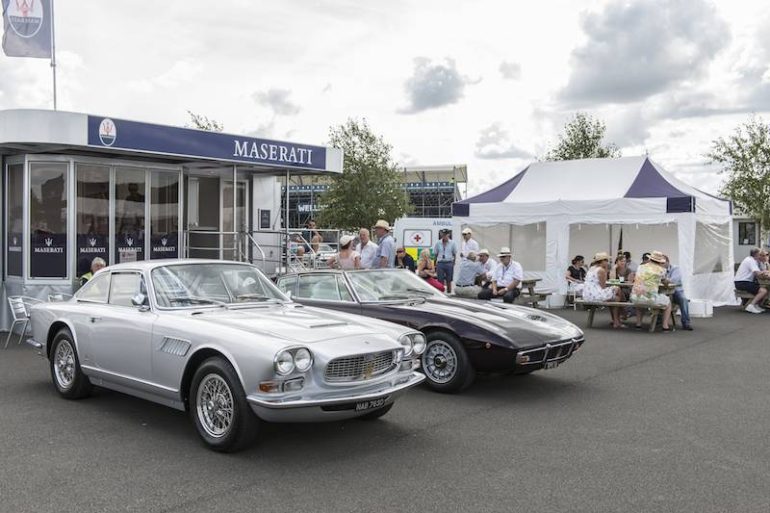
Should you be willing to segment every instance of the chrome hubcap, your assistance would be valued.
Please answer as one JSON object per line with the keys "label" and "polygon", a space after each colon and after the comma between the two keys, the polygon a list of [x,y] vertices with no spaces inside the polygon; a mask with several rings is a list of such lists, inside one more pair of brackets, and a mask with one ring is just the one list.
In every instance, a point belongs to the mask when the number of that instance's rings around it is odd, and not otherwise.
{"label": "chrome hubcap", "polygon": [[453,348],[447,342],[440,340],[430,341],[422,359],[423,370],[427,377],[432,381],[438,383],[447,383],[455,376],[457,369],[457,356]]}
{"label": "chrome hubcap", "polygon": [[69,389],[73,384],[75,377],[75,357],[73,348],[71,344],[68,340],[61,340],[58,345],[54,357],[54,372],[57,383],[61,389]]}
{"label": "chrome hubcap", "polygon": [[221,376],[212,373],[204,377],[197,389],[196,406],[198,418],[205,431],[212,437],[221,438],[228,433],[232,425],[234,401],[230,388]]}

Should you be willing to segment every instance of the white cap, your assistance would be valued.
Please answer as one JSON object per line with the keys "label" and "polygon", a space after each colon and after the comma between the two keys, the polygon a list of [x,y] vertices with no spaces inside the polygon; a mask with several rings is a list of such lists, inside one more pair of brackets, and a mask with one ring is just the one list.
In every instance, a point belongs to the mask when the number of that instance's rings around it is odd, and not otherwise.
{"label": "white cap", "polygon": [[464,235],[467,234],[472,234],[472,230],[470,228],[466,227],[467,228],[463,229],[461,233]]}
{"label": "white cap", "polygon": [[343,247],[347,245],[352,241],[354,240],[354,237],[350,235],[343,235],[339,240],[340,247]]}

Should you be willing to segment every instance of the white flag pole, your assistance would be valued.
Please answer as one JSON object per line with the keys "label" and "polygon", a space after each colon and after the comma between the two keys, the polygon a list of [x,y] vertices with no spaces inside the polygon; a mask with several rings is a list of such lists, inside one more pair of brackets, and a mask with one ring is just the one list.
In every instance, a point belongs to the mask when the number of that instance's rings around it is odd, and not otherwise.
{"label": "white flag pole", "polygon": [[51,61],[50,65],[52,69],[53,85],[53,109],[57,111],[57,95],[56,72],[56,54],[55,50],[54,9],[54,0],[50,0],[51,34]]}

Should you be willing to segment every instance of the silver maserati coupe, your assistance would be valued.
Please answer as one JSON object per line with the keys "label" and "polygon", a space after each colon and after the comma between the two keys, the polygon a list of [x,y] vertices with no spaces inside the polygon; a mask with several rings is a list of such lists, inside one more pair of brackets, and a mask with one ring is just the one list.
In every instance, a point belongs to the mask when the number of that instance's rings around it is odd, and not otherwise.
{"label": "silver maserati coupe", "polygon": [[100,271],[68,301],[36,305],[31,311],[32,343],[48,358],[53,385],[64,398],[77,399],[88,396],[93,385],[107,388],[187,411],[200,436],[212,450],[235,451],[248,445],[256,437],[261,422],[310,422],[353,418],[376,419],[389,411],[398,396],[425,379],[416,369],[427,342],[420,332],[381,320],[308,307],[293,302],[255,267],[247,264],[206,260],[158,260],[114,265]]}

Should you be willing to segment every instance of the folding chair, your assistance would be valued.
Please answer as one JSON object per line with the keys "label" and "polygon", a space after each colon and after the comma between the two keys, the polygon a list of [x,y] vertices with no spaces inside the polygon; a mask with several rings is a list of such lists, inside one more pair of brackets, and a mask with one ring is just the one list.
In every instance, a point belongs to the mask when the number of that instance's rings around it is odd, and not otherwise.
{"label": "folding chair", "polygon": [[20,344],[26,333],[29,322],[29,308],[34,304],[43,302],[41,300],[34,298],[23,296],[8,296],[8,302],[13,320],[5,342],[4,349],[7,349],[15,328],[17,324],[22,324],[23,326],[18,343]]}

